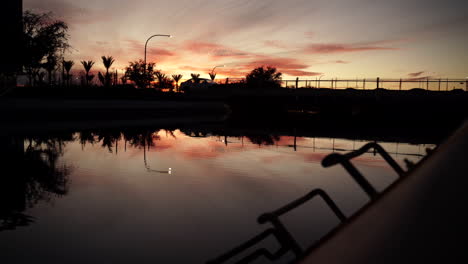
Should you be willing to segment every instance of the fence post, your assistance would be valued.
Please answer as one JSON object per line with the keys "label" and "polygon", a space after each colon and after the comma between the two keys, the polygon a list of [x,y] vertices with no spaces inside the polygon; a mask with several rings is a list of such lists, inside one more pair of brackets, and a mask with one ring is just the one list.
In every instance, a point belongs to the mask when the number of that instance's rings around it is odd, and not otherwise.
{"label": "fence post", "polygon": [[429,90],[429,78],[427,78],[426,82],[427,86],[426,84],[426,90]]}
{"label": "fence post", "polygon": [[285,81],[285,88],[288,88],[288,81]]}
{"label": "fence post", "polygon": [[226,83],[224,84],[229,84],[229,78],[226,78]]}
{"label": "fence post", "polygon": [[381,88],[380,87],[380,79],[378,76],[376,81],[377,85],[377,89]]}
{"label": "fence post", "polygon": [[399,85],[399,89],[401,92],[402,88],[402,78],[400,78]]}
{"label": "fence post", "polygon": [[364,77],[363,82],[363,90],[367,89],[366,88],[366,80]]}
{"label": "fence post", "polygon": [[439,79],[439,88],[438,86],[439,89],[437,90],[441,91],[441,79]]}
{"label": "fence post", "polygon": [[448,85],[449,79],[447,77],[446,84],[446,91],[448,91]]}
{"label": "fence post", "polygon": [[297,77],[296,80],[296,89],[298,89],[299,77]]}

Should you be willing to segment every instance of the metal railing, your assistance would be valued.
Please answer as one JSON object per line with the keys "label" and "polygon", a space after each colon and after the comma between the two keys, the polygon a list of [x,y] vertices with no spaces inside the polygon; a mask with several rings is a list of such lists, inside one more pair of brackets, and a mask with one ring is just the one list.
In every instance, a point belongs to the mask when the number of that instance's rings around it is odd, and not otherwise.
{"label": "metal railing", "polygon": [[[359,78],[353,79],[349,78],[341,79],[337,78],[325,79],[300,79],[299,77],[295,79],[285,79],[281,81],[281,87],[293,89],[305,88],[314,89],[322,88],[331,89],[347,89],[370,90],[378,88],[392,90],[402,90],[421,89],[433,91],[445,91],[456,90],[456,89],[468,91],[468,79],[429,78],[402,78],[398,79],[384,78]],[[217,78],[213,81],[219,84],[232,84],[245,82],[245,78]],[[179,81],[179,85],[183,82],[191,79],[183,79]]]}
{"label": "metal railing", "polygon": [[364,90],[369,89],[382,88],[392,90],[408,90],[416,88],[434,91],[446,91],[460,89],[468,91],[468,79],[429,78],[414,78],[406,79],[402,78],[398,79],[384,79],[377,77],[378,78],[344,79],[335,78],[327,79],[318,79],[320,78],[301,80],[300,78],[285,80],[282,81],[282,87],[289,88],[317,88],[340,89],[348,89],[348,88]]}

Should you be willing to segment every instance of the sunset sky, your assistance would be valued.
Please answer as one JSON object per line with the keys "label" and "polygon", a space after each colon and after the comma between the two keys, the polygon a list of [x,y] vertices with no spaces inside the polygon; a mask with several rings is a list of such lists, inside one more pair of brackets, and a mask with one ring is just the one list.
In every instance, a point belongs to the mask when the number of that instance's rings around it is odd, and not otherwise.
{"label": "sunset sky", "polygon": [[389,78],[422,77],[468,78],[468,1],[460,0],[435,1],[431,0],[275,0],[131,0],[24,0],[24,10],[51,11],[69,24],[70,44],[74,47],[66,57],[75,60],[100,60],[100,55],[111,55],[116,58],[115,69],[121,70],[131,61],[143,58],[145,40],[153,34],[172,34],[174,38],[155,37],[148,44],[148,61],[157,62],[157,68],[168,74],[181,73],[186,78],[192,73],[199,73],[206,78],[213,67],[224,64],[226,68],[216,68],[219,77],[241,77],[256,66],[267,65],[275,66],[288,78],[314,79],[318,76],[348,78],[381,76]]}

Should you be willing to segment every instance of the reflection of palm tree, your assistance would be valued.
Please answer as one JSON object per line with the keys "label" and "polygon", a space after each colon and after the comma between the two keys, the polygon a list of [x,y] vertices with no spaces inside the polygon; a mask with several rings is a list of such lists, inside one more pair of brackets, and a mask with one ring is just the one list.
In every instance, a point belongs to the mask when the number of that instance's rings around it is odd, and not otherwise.
{"label": "reflection of palm tree", "polygon": [[182,79],[183,75],[179,74],[176,75],[175,73],[173,76],[172,74],[172,77],[176,84],[176,89],[179,93],[180,92],[179,88],[179,84],[178,84],[181,79]]}
{"label": "reflection of palm tree", "polygon": [[83,149],[86,144],[86,143],[90,143],[90,144],[94,145],[97,141],[93,132],[85,130],[86,131],[81,131],[79,135],[79,140],[82,147]]}
{"label": "reflection of palm tree", "polygon": [[114,131],[101,131],[98,133],[98,141],[102,141],[102,147],[107,148],[110,153],[114,152],[113,151],[114,145],[115,143],[115,149],[117,154],[118,148],[118,142],[121,138],[121,133],[122,132],[113,130]]}
{"label": "reflection of palm tree", "polygon": [[94,78],[94,75],[89,75],[91,69],[95,63],[94,61],[81,61],[81,63],[83,66],[85,70],[86,86],[89,86],[89,82]]}

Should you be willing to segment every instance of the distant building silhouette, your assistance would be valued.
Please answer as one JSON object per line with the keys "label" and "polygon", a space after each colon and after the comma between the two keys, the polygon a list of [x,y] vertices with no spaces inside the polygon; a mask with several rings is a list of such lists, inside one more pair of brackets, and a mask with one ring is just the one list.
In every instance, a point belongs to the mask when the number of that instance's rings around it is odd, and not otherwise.
{"label": "distant building silhouette", "polygon": [[0,64],[1,85],[2,87],[14,85],[16,84],[16,79],[15,75],[21,70],[22,42],[22,33],[23,29],[22,22],[22,15],[23,5],[22,0],[8,0],[1,2],[0,21],[0,31],[3,37],[0,46],[1,57]]}

